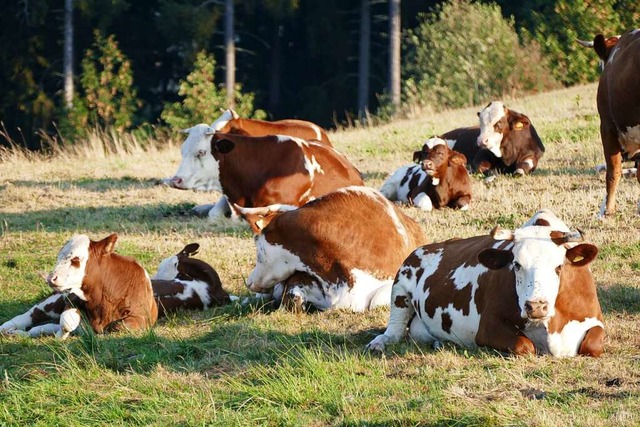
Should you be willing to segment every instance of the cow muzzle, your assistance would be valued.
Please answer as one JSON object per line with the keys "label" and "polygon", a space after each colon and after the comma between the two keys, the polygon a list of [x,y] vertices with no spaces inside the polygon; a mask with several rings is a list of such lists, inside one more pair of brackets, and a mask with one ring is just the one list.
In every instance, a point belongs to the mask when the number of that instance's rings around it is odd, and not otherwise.
{"label": "cow muzzle", "polygon": [[544,320],[548,315],[548,302],[544,300],[538,300],[534,301],[530,300],[525,303],[525,311],[528,318],[532,320]]}
{"label": "cow muzzle", "polygon": [[173,176],[169,181],[169,183],[170,187],[183,190],[185,189],[184,184],[184,182],[182,178],[177,176]]}

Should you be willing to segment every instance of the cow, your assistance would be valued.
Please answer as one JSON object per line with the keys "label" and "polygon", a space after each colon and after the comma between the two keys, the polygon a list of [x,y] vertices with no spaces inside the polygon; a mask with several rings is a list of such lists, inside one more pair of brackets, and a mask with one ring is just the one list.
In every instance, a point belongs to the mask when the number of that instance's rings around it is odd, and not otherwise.
{"label": "cow", "polygon": [[[635,162],[636,179],[640,182],[640,102],[640,29],[636,29],[619,36],[605,38],[602,34],[598,34],[591,43],[581,42],[585,46],[593,47],[603,64],[597,92],[597,105],[600,118],[600,131],[606,165],[606,195],[598,215],[601,219],[615,214],[617,189],[622,173],[622,159],[626,158]],[[640,215],[640,199],[636,210]]]}
{"label": "cow", "polygon": [[525,115],[509,109],[501,101],[493,101],[478,113],[480,125],[454,129],[439,136],[446,141],[449,147],[465,156],[470,166],[471,171],[485,174],[500,173],[521,176],[532,173],[537,167],[539,161],[545,151],[544,146],[529,118]]}
{"label": "cow", "polygon": [[301,207],[283,206],[256,208],[237,208],[256,234],[257,263],[247,280],[248,289],[254,292],[281,294],[283,304],[297,311],[309,307],[321,310],[344,308],[358,312],[389,304],[392,278],[404,258],[416,247],[426,241],[426,235],[420,226],[375,189],[361,186],[352,186],[340,189],[309,202]]}
{"label": "cow", "polygon": [[423,210],[430,211],[434,207],[438,209],[446,206],[463,210],[468,210],[471,197],[471,181],[466,168],[466,158],[461,154],[450,149],[445,141],[436,137],[427,141],[421,151],[414,152],[414,161],[421,164],[404,166],[395,171],[385,182],[379,191],[390,200],[410,203]]}
{"label": "cow", "polygon": [[489,235],[449,240],[420,247],[408,256],[397,273],[392,287],[390,316],[386,330],[367,345],[367,350],[383,352],[387,344],[398,342],[408,329],[410,336],[418,342],[432,343],[436,349],[446,340],[468,348],[485,346],[498,351],[517,355],[534,354],[550,354],[557,357],[581,355],[599,357],[603,351],[604,327],[602,314],[589,264],[597,256],[598,248],[590,243],[574,243],[583,239],[580,232],[572,231],[550,211],[542,210],[516,231],[495,228]]}
{"label": "cow", "polygon": [[[229,109],[210,125],[198,124],[190,128],[181,130],[187,137],[181,146],[181,155],[182,159],[177,171],[173,177],[162,181],[173,188],[185,190],[189,189],[203,191],[220,191],[219,172],[218,164],[211,154],[210,136],[217,131],[248,136],[287,135],[304,139],[312,139],[321,144],[332,146],[327,134],[318,126],[310,122],[289,119],[273,122],[245,119],[240,119],[235,111]],[[213,218],[224,216],[234,216],[224,196],[216,205],[209,204],[197,206],[193,209],[196,214]]]}
{"label": "cow", "polygon": [[[149,277],[144,268],[133,259],[113,252],[118,236],[114,233],[99,241],[90,240],[88,236],[80,234],[72,237],[59,252],[56,264],[46,280],[55,293],[24,313],[0,325],[0,332],[27,331],[28,336],[53,335],[64,338],[80,324],[80,312],[84,314],[94,332],[101,334],[111,330],[128,329],[132,330],[150,328],[156,323],[158,312]],[[51,322],[59,320],[58,325]]]}
{"label": "cow", "polygon": [[187,245],[177,254],[162,260],[155,275],[151,276],[151,281],[159,312],[160,317],[179,310],[204,310],[216,305],[225,305],[238,298],[230,295],[223,289],[219,276],[213,267],[205,262],[191,256],[196,255],[200,244],[192,243]]}

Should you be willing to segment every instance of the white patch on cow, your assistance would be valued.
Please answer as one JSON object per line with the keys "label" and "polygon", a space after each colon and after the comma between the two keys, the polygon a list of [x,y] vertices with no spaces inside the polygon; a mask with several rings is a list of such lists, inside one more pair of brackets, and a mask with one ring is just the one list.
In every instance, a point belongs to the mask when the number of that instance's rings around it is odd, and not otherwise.
{"label": "white patch on cow", "polygon": [[295,142],[300,148],[309,147],[309,142],[301,138],[288,135],[284,135],[278,134],[279,135],[275,135],[277,139],[277,142],[281,143],[285,143],[291,141]]}
{"label": "white patch on cow", "polygon": [[309,175],[310,181],[313,182],[316,173],[325,174],[321,166],[317,161],[313,154],[310,159],[307,155],[304,155],[304,168],[308,171]]}
{"label": "white patch on cow", "polygon": [[491,151],[495,155],[500,158],[502,154],[500,150],[500,145],[502,141],[503,134],[495,131],[494,126],[497,122],[505,116],[505,108],[502,102],[494,101],[479,113],[480,129],[480,134],[477,141],[478,145]]}
{"label": "white patch on cow", "polygon": [[[408,203],[409,199],[408,196],[411,190],[410,183],[418,175],[418,186],[421,185],[428,175],[422,169],[420,165],[411,164],[413,165],[406,165],[399,168],[384,182],[379,191],[390,201],[398,201]],[[406,176],[407,178],[403,184],[402,182]]]}
{"label": "white patch on cow", "polygon": [[438,178],[432,178],[432,184],[433,186],[437,186],[440,182],[440,179]]}
{"label": "white patch on cow", "polygon": [[433,209],[433,205],[431,200],[429,196],[427,194],[423,193],[419,193],[413,200],[414,205],[422,210],[426,211],[430,211]]}
{"label": "white patch on cow", "polygon": [[229,121],[233,120],[233,113],[228,109],[223,112],[223,113],[220,117],[213,122],[210,127],[216,131],[219,131],[225,127],[229,122]]}
{"label": "white patch on cow", "polygon": [[66,339],[69,335],[79,327],[81,320],[81,315],[78,309],[73,308],[64,311],[60,317],[59,325],[59,329],[55,333],[56,337],[62,340]]}
{"label": "white patch on cow", "polygon": [[183,285],[184,285],[184,290],[181,292],[175,295],[175,297],[183,301],[193,298],[194,295],[197,295],[200,299],[205,309],[209,307],[211,303],[211,299],[208,291],[210,287],[208,283],[198,280],[184,280],[176,279],[175,281]]}
{"label": "white patch on cow", "polygon": [[313,123],[312,127],[316,134],[316,139],[318,140],[322,140],[322,132],[320,127],[314,124]]}
{"label": "white patch on cow", "polygon": [[22,331],[16,331],[17,335],[33,337],[39,337],[44,336],[57,335],[60,331],[60,325],[53,323],[46,323],[48,324],[39,325],[32,328],[28,331],[26,333]]}
{"label": "white patch on cow", "polygon": [[[539,220],[543,220],[547,222],[551,228],[558,231],[569,232],[570,230],[568,226],[554,214],[551,210],[547,209],[541,209],[534,214],[529,220],[522,225],[522,227],[532,226]],[[513,243],[510,244],[513,246]]]}
{"label": "white patch on cow", "polygon": [[442,139],[437,137],[433,137],[425,141],[424,143],[429,149],[430,150],[439,145],[448,145],[446,141]]}
{"label": "white patch on cow", "polygon": [[53,289],[59,292],[69,291],[75,294],[82,299],[86,301],[86,298],[81,290],[82,283],[86,272],[86,266],[89,256],[90,239],[85,235],[75,235],[63,246],[58,255],[56,264],[46,280]]}
{"label": "white patch on cow", "polygon": [[0,325],[0,334],[5,333],[9,333],[15,330],[25,330],[32,326],[33,326],[33,319],[32,315],[36,309],[44,312],[47,316],[53,320],[59,319],[59,314],[45,309],[48,305],[55,304],[60,299],[65,297],[61,294],[52,294],[43,301],[37,304],[24,313],[16,316]]}
{"label": "white patch on cow", "polygon": [[622,147],[631,159],[636,155],[640,154],[640,125],[632,127],[627,127],[626,132],[620,132],[619,136],[619,140]]}
{"label": "white patch on cow", "polygon": [[447,145],[450,149],[454,149],[455,146],[457,142],[457,140],[445,139]]}
{"label": "white patch on cow", "polygon": [[553,333],[548,335],[548,348],[550,353],[557,357],[568,357],[575,356],[578,352],[580,346],[588,330],[594,327],[605,327],[597,318],[587,318],[582,321],[572,320],[566,324],[560,333]]}
{"label": "white patch on cow", "polygon": [[152,277],[153,280],[171,280],[178,276],[178,257],[174,255],[169,257],[162,260],[159,265],[156,273]]}
{"label": "white patch on cow", "polygon": [[175,175],[170,181],[171,186],[180,189],[187,189],[207,191],[214,190],[220,190],[221,186],[219,180],[219,169],[218,164],[211,152],[211,134],[215,129],[205,124],[199,124],[187,129],[188,136],[181,146],[181,152],[182,160]]}
{"label": "white patch on cow", "polygon": [[256,265],[250,275],[247,282],[247,287],[254,292],[263,292],[271,289],[279,282],[281,282],[290,277],[294,272],[298,271],[309,272],[309,268],[303,264],[299,257],[280,245],[269,243],[263,235],[258,235],[256,239],[256,244],[257,256]]}

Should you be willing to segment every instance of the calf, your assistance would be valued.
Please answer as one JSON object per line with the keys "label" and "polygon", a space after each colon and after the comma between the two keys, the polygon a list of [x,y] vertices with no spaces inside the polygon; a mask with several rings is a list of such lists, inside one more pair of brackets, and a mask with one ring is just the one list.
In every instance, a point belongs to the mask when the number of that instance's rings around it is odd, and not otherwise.
{"label": "calf", "polygon": [[491,172],[508,173],[518,175],[525,175],[534,171],[544,153],[545,149],[535,129],[526,115],[516,112],[505,107],[502,102],[494,101],[477,114],[480,121],[480,126],[455,129],[440,136],[447,141],[449,147],[463,154],[470,162],[471,171],[487,174]]}
{"label": "calf", "polygon": [[414,163],[419,161],[420,165],[406,166],[399,168],[383,185],[380,190],[388,199],[411,203],[424,210],[430,211],[433,207],[440,208],[447,206],[464,210],[468,209],[471,198],[471,181],[465,166],[466,158],[461,154],[450,149],[444,140],[437,138],[432,138],[425,143],[422,150],[414,153]]}
{"label": "calf", "polygon": [[308,305],[321,310],[336,308],[347,308],[357,312],[380,306],[388,306],[393,275],[408,253],[427,238],[418,224],[376,190],[365,187],[352,186],[335,191],[297,208],[283,206],[251,209],[237,207],[256,233],[257,262],[247,281],[248,288],[254,292],[270,292],[283,293],[283,302],[300,309]]}
{"label": "calf", "polygon": [[[148,328],[154,325],[157,319],[158,312],[149,277],[144,269],[132,258],[113,253],[117,237],[115,233],[100,241],[92,241],[85,235],[74,235],[59,252],[56,265],[47,278],[48,283],[55,293],[28,311],[0,325],[0,332],[26,331],[29,336],[52,334],[64,338],[79,325],[80,317],[78,309],[85,315],[93,330],[97,333],[119,328],[136,329]],[[50,322],[60,320],[57,325]]]}
{"label": "calf", "polygon": [[176,255],[164,259],[160,264],[157,272],[151,279],[154,293],[159,310],[159,315],[163,316],[170,312],[194,309],[203,310],[215,305],[223,305],[232,301],[229,295],[223,288],[219,276],[213,267],[201,260],[191,257],[196,254],[199,247],[198,243],[191,243],[184,248]]}
{"label": "calf", "polygon": [[549,211],[542,211],[515,232],[495,228],[490,235],[445,241],[420,247],[407,258],[396,275],[392,290],[390,315],[387,330],[368,344],[368,350],[383,351],[386,344],[396,342],[404,336],[407,326],[412,339],[440,346],[440,341],[450,341],[465,347],[485,346],[518,355],[539,353],[560,356],[585,355],[599,357],[603,350],[604,325],[595,285],[588,265],[596,256],[597,248],[592,244],[570,242],[581,239],[580,233],[571,231]]}
{"label": "calf", "polygon": [[[593,48],[603,62],[602,72],[599,82],[597,96],[597,103],[600,120],[600,131],[607,170],[606,175],[606,196],[601,206],[599,214],[601,218],[614,214],[616,210],[615,200],[617,189],[622,173],[622,159],[626,158],[636,161],[636,179],[640,182],[640,109],[640,29],[636,29],[619,36],[607,38],[600,34],[595,37],[593,42],[589,44],[584,42],[582,44]],[[640,215],[640,199],[636,210]]]}

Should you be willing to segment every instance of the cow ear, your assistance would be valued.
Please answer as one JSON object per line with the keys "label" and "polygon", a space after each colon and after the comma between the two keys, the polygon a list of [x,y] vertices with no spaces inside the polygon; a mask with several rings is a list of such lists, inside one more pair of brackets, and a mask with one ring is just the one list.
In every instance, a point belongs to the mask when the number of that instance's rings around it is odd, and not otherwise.
{"label": "cow ear", "polygon": [[529,127],[530,125],[530,121],[527,116],[521,115],[519,115],[515,117],[510,122],[510,127],[515,130],[519,131]]}
{"label": "cow ear", "polygon": [[510,264],[513,260],[513,253],[507,250],[493,249],[485,249],[478,254],[478,261],[483,265],[488,268],[492,270],[497,270],[502,268]]}
{"label": "cow ear", "polygon": [[413,154],[413,161],[414,163],[418,163],[423,160],[422,159],[423,151],[415,151]]}
{"label": "cow ear", "polygon": [[490,235],[496,240],[503,240],[510,241],[514,239],[514,235],[513,231],[507,229],[503,229],[498,226],[496,226],[491,230]]}
{"label": "cow ear", "polygon": [[117,234],[114,233],[100,241],[96,242],[97,250],[98,248],[99,253],[104,254],[108,254],[114,252],[116,242],[118,238]]}
{"label": "cow ear", "polygon": [[607,61],[608,57],[607,50],[606,41],[605,37],[601,34],[599,34],[595,36],[593,44],[594,49],[598,56],[605,62]]}
{"label": "cow ear", "polygon": [[235,146],[234,142],[228,139],[224,138],[220,139],[212,142],[212,149],[222,154],[226,154],[232,151]]}
{"label": "cow ear", "polygon": [[232,109],[229,109],[229,111],[231,114],[233,120],[236,120],[240,118],[240,117],[236,111]]}
{"label": "cow ear", "polygon": [[180,255],[188,257],[191,256],[196,255],[199,248],[199,244],[197,243],[191,243],[187,245],[176,255],[180,256]]}
{"label": "cow ear", "polygon": [[450,154],[449,163],[451,165],[457,165],[462,166],[466,165],[467,161],[466,157],[461,153],[452,150]]}
{"label": "cow ear", "polygon": [[585,243],[576,246],[567,250],[566,256],[570,263],[575,266],[583,266],[588,264],[596,258],[598,252],[598,248],[594,245]]}

